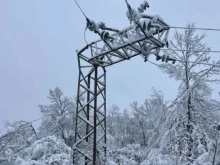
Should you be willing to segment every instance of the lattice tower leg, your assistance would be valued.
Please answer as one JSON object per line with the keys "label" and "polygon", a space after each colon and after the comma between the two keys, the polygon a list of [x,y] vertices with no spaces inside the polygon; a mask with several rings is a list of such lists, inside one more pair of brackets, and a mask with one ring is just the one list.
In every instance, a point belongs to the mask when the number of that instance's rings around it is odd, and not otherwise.
{"label": "lattice tower leg", "polygon": [[83,165],[81,164],[90,165],[97,165],[101,164],[102,165],[105,163],[106,151],[106,72],[105,68],[97,66],[92,65],[88,63],[82,58],[78,56],[79,70],[78,88],[77,99],[76,122],[75,133],[75,143],[73,147],[74,151],[74,159],[73,163],[76,165]]}

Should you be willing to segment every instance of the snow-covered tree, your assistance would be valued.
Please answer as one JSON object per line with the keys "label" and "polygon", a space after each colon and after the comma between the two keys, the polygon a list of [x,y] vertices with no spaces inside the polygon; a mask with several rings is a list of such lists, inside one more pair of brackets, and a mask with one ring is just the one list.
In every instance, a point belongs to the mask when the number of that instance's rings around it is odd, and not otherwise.
{"label": "snow-covered tree", "polygon": [[[176,151],[175,153],[181,160],[181,164],[185,164],[190,165],[203,153],[207,152],[207,145],[209,138],[205,131],[205,130],[215,117],[212,104],[210,100],[211,93],[211,89],[209,83],[219,82],[219,80],[212,77],[220,73],[220,67],[207,65],[201,65],[198,63],[211,63],[210,60],[209,53],[210,49],[204,42],[205,35],[203,33],[202,35],[196,34],[195,28],[195,24],[190,23],[185,27],[189,28],[184,31],[184,33],[174,32],[174,36],[172,41],[170,43],[170,50],[165,52],[165,55],[168,55],[182,61],[175,64],[176,65],[168,64],[162,64],[161,69],[171,77],[175,79],[180,82],[178,95],[176,100],[174,101],[173,112],[170,116],[170,120],[172,120],[172,124],[171,128],[169,132],[170,140],[170,151]],[[180,50],[178,53],[175,49]],[[220,60],[216,63],[220,64]]]}
{"label": "snow-covered tree", "polygon": [[107,157],[107,165],[135,165],[139,164],[144,161],[144,160],[146,157],[146,153],[143,147],[140,146],[140,144],[133,144],[131,145],[127,145],[127,146],[116,150],[112,150],[108,152]]}
{"label": "snow-covered tree", "polygon": [[108,132],[111,136],[112,135],[114,134],[113,130],[114,132],[114,126],[115,128],[114,123],[115,117],[119,115],[119,112],[120,108],[116,105],[115,104],[113,105],[109,108],[107,114],[108,112],[107,118],[107,122]]}
{"label": "snow-covered tree", "polygon": [[212,125],[212,129],[208,130],[208,132],[212,140],[212,142],[211,142],[209,147],[211,152],[210,154],[212,165],[220,164],[220,102],[216,100],[213,100],[213,101],[215,104],[216,112],[217,110],[216,117],[218,119],[214,120],[215,124]]}
{"label": "snow-covered tree", "polygon": [[22,156],[22,151],[28,147],[38,139],[38,136],[36,132],[34,126],[33,128],[32,123],[23,121],[19,121],[17,122],[11,123],[7,122],[4,129],[0,134],[0,164],[8,164],[12,163],[13,159],[17,156],[19,155]]}
{"label": "snow-covered tree", "polygon": [[55,136],[49,136],[45,138],[43,138],[41,139],[36,141],[30,146],[23,151],[23,155],[25,156],[19,157],[19,156],[12,162],[17,165],[64,165],[72,165],[72,156],[73,152],[71,148],[66,145],[63,140],[59,139]]}
{"label": "snow-covered tree", "polygon": [[108,146],[112,149],[116,149],[124,147],[135,142],[134,132],[134,126],[133,128],[130,121],[130,117],[126,109],[123,113],[119,112],[120,109],[116,105],[112,105],[112,106],[110,109],[109,114],[107,118],[108,126],[107,124],[108,138],[108,142],[107,140]]}
{"label": "snow-covered tree", "polygon": [[132,103],[131,105],[134,119],[133,117],[132,123],[136,130],[135,134],[138,135],[138,136],[136,141],[140,141],[140,144],[149,148],[158,145],[158,141],[164,127],[164,125],[168,111],[167,110],[165,101],[164,101],[162,93],[157,91],[153,88],[153,93],[150,98],[145,100],[144,104],[140,106],[138,106],[137,102]]}
{"label": "snow-covered tree", "polygon": [[75,114],[75,105],[72,99],[68,98],[63,95],[63,93],[60,88],[57,87],[53,90],[49,90],[49,94],[48,98],[50,102],[50,104],[46,105],[39,105],[42,116],[42,123],[39,130],[41,136],[43,137],[50,136],[54,135],[64,140],[67,145],[71,147],[72,147],[74,138],[74,128],[75,122],[74,118]]}

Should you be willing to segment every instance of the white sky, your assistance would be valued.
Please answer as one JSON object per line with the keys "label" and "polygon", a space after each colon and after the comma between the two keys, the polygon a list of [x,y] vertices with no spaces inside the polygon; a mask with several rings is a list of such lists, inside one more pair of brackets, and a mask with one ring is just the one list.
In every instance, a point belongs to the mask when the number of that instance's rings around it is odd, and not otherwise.
{"label": "white sky", "polygon": [[[73,0],[67,0],[63,1],[59,0],[21,0],[17,1],[11,0],[2,0],[0,3],[0,100],[0,128],[2,128],[5,120],[13,121],[18,120],[26,120],[28,121],[40,118],[40,114],[38,105],[48,103],[47,96],[48,90],[57,86],[61,88],[66,96],[72,97],[76,94],[78,73],[76,49],[80,49],[86,45],[83,36],[86,23],[85,19],[75,4]],[[149,63],[144,63],[142,58],[138,57],[118,64],[107,69],[107,105],[116,104],[122,109],[129,108],[129,104],[134,101],[139,101],[141,104],[151,93],[152,86],[162,91],[167,100],[172,100],[175,96],[177,92],[177,83],[164,74],[156,67]],[[150,8],[146,13],[153,15],[160,15],[170,26],[184,26],[188,22],[196,22],[197,27],[220,28],[220,24],[219,20],[220,16],[220,1],[214,0],[209,1],[201,0],[186,0],[182,1],[172,0],[149,0]],[[106,25],[120,29],[130,25],[125,14],[127,9],[124,0],[78,0],[80,5],[88,16],[96,22],[103,21]],[[220,50],[220,32],[208,32],[206,40],[208,44],[214,50]],[[141,0],[129,0],[132,6],[136,8],[144,1]],[[90,42],[98,38],[87,30],[87,40]],[[213,85],[214,90],[213,97],[219,99],[216,91],[220,91],[220,85]],[[220,54],[210,54],[215,59],[220,59]]]}

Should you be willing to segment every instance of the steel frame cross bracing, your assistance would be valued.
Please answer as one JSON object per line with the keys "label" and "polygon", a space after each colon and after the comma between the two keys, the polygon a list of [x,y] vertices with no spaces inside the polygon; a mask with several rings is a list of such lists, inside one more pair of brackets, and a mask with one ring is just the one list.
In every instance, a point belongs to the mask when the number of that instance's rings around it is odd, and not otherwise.
{"label": "steel frame cross bracing", "polygon": [[[143,51],[147,51],[148,56],[151,54],[158,55],[160,49],[166,45],[169,32],[168,25],[162,20],[158,18],[155,22],[161,27],[158,29],[151,29],[151,35],[147,32],[142,30],[142,28],[136,28],[131,26],[111,35],[115,39],[112,41],[98,40],[87,45],[81,50],[77,52],[79,71],[78,85],[77,102],[76,118],[75,137],[75,143],[73,147],[74,151],[74,159],[73,163],[77,165],[101,165],[105,164],[106,150],[106,70],[105,68],[112,65],[129,59],[138,55],[140,55],[146,59],[146,56]],[[142,14],[142,21],[148,21],[153,19],[153,17]]]}
{"label": "steel frame cross bracing", "polygon": [[[104,156],[106,155],[99,155],[102,153],[106,154],[106,145],[105,147],[106,141],[106,72],[105,68],[97,65],[93,66],[92,65],[88,66],[80,66],[78,86],[77,103],[76,128],[75,137],[75,141],[74,150],[78,153],[74,153],[75,163],[81,164],[81,162],[85,162],[85,164],[89,164],[89,162],[93,162],[93,164],[97,164],[96,161],[96,157]],[[83,59],[78,56],[79,64],[84,63]],[[80,156],[76,154],[82,155]]]}

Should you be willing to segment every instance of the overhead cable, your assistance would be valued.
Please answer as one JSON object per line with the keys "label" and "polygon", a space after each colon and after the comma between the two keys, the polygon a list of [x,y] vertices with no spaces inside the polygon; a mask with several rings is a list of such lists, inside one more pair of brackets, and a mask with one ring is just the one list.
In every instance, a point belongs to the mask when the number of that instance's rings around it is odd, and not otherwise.
{"label": "overhead cable", "polygon": [[[210,64],[212,63],[207,63],[199,62],[187,61],[176,59],[173,60],[180,62],[189,63],[198,64],[211,66],[218,67],[220,68],[220,64],[214,64],[216,63]],[[147,61],[150,62],[150,63],[159,67],[160,67],[160,64],[157,64],[149,60]]]}
{"label": "overhead cable", "polygon": [[77,2],[78,1],[74,0],[76,4],[81,11],[83,15],[87,18],[86,14],[84,12]]}
{"label": "overhead cable", "polygon": [[208,63],[199,62],[187,61],[175,59],[176,61],[183,62],[187,63],[186,62],[188,63],[199,64],[212,66],[219,67],[220,69],[220,64],[216,64],[212,63],[214,64]]}
{"label": "overhead cable", "polygon": [[168,50],[173,51],[188,52],[198,52],[211,53],[220,53],[220,51],[213,51],[209,50],[205,51],[201,50],[192,50],[182,49],[184,50],[180,49],[161,49],[159,50],[164,50],[164,51]]}
{"label": "overhead cable", "polygon": [[170,28],[181,29],[185,29],[189,30],[190,29],[201,30],[214,31],[220,31],[220,29],[214,28],[200,28],[192,27],[194,28],[187,27],[173,26],[161,26],[164,27]]}

